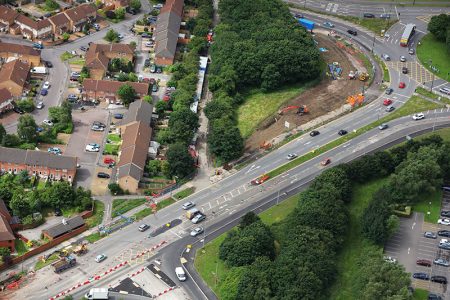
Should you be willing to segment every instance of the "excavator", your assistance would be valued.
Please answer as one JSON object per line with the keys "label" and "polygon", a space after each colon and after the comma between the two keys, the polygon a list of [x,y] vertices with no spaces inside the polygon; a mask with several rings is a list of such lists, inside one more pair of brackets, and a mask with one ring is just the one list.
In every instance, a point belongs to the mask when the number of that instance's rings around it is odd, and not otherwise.
{"label": "excavator", "polygon": [[309,113],[309,110],[306,105],[301,105],[297,106],[288,106],[284,108],[279,111],[279,114],[282,115],[287,112],[294,109],[297,109],[297,112],[295,112],[299,115],[301,115]]}

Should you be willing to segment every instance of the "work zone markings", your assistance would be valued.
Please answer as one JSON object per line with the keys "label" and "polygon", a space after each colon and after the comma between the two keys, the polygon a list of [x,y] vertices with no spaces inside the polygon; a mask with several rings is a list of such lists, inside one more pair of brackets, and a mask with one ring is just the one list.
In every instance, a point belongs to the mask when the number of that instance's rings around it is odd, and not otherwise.
{"label": "work zone markings", "polygon": [[405,75],[411,78],[417,82],[419,83],[423,83],[431,81],[433,78],[433,74],[416,61],[400,62],[394,62],[390,61],[392,62],[386,62],[386,65],[398,71],[398,72],[402,72],[402,67],[407,67],[409,72]]}

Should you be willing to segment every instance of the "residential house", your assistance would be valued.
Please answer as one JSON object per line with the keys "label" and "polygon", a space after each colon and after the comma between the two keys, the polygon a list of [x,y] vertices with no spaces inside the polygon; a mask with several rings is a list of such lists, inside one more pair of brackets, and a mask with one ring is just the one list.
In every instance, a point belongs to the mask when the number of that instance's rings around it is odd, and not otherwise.
{"label": "residential house", "polygon": [[37,50],[29,46],[16,44],[12,43],[0,42],[0,58],[6,61],[13,59],[18,59],[24,62],[30,63],[32,67],[35,66],[39,66],[41,61],[40,58],[40,51]]}
{"label": "residential house", "polygon": [[150,86],[149,83],[127,82],[112,81],[108,80],[104,80],[84,79],[83,82],[83,89],[82,96],[83,100],[87,101],[102,100],[108,101],[111,103],[119,103],[120,100],[117,94],[120,87],[125,84],[129,84],[136,92],[138,98],[142,98],[147,95],[148,95]]}
{"label": "residential house", "polygon": [[48,19],[52,25],[52,29],[54,34],[57,35],[61,35],[67,32],[71,31],[71,23],[69,19],[65,13],[60,13],[53,16]]}
{"label": "residential house", "polygon": [[85,24],[95,21],[97,16],[97,10],[95,6],[91,4],[86,3],[64,11],[63,13],[66,15],[70,22],[70,26],[69,31],[77,32],[78,31],[82,31]]}
{"label": "residential house", "polygon": [[28,39],[44,39],[49,37],[53,34],[53,30],[52,25],[48,19],[44,19],[42,20],[36,21],[24,15],[20,14],[15,18],[15,23],[19,26],[21,34]]}
{"label": "residential house", "polygon": [[146,101],[141,100],[137,100],[135,101],[129,105],[128,111],[126,113],[124,118],[121,123],[121,126],[125,126],[131,123],[136,121],[141,122],[150,126],[150,124],[152,116],[153,109],[153,105],[149,103]]}
{"label": "residential house", "polygon": [[155,30],[153,34],[155,38],[155,63],[158,65],[172,65],[174,62],[179,32],[183,11],[184,0],[168,0],[161,10],[161,11],[158,17]]}
{"label": "residential house", "polygon": [[64,180],[71,182],[74,180],[77,169],[77,158],[68,156],[61,155],[61,156],[52,154],[45,151],[25,150],[14,148],[10,148],[0,147],[0,170],[3,172],[8,172],[13,174],[17,174],[23,170],[27,170],[30,176],[36,176],[43,179]]}
{"label": "residential house", "polygon": [[12,218],[3,200],[0,199],[0,247],[2,247],[9,248],[11,252],[15,252],[15,238],[14,233],[10,225]]}
{"label": "residential house", "polygon": [[139,183],[142,178],[147,158],[148,150],[152,132],[151,128],[143,122],[135,121],[135,122],[128,124],[122,134],[122,144],[120,148],[119,161],[117,165],[117,169],[118,183],[121,188],[130,192],[131,193],[137,193],[139,187]]}
{"label": "residential house", "polygon": [[[18,26],[14,26],[16,17],[20,14],[18,12],[6,6],[2,5],[0,7],[0,32],[9,32],[14,34],[14,28]],[[12,28],[12,32],[11,31]]]}
{"label": "residential house", "polygon": [[4,113],[14,108],[12,103],[13,101],[13,97],[12,95],[7,89],[3,88],[1,88],[0,91],[0,114]]}
{"label": "residential house", "polygon": [[26,84],[29,74],[30,68],[30,64],[23,62],[20,60],[14,60],[5,64],[4,64],[0,71],[0,89],[3,88],[7,89],[12,95],[18,97],[22,96],[23,92],[27,90]]}
{"label": "residential house", "polygon": [[118,58],[133,62],[134,62],[134,49],[129,45],[118,43],[112,43],[110,44],[92,44],[86,54],[86,61],[85,66],[89,69],[91,78],[96,79],[103,79],[103,78],[108,70],[108,64],[111,59]]}
{"label": "residential house", "polygon": [[71,232],[75,230],[84,226],[85,226],[85,222],[83,218],[81,216],[77,215],[77,216],[67,219],[63,218],[61,222],[57,224],[43,230],[42,229],[42,234],[50,240],[56,239],[57,238],[63,235]]}

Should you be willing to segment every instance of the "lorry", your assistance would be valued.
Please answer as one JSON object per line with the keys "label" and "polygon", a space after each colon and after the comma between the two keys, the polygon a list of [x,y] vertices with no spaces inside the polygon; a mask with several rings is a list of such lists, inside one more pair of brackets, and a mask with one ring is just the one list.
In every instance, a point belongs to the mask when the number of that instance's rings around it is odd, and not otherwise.
{"label": "lorry", "polygon": [[86,292],[85,298],[89,300],[107,300],[109,297],[109,292],[107,288],[91,288],[87,294]]}
{"label": "lorry", "polygon": [[194,218],[194,216],[200,212],[197,208],[193,208],[189,209],[186,213],[186,217],[190,220]]}
{"label": "lorry", "polygon": [[76,258],[70,255],[69,256],[63,257],[62,256],[59,260],[52,264],[52,266],[54,270],[55,273],[59,273],[64,271],[76,265]]}
{"label": "lorry", "polygon": [[298,21],[300,24],[301,25],[312,32],[312,31],[314,28],[315,23],[312,21],[304,18],[300,18],[299,20],[298,18]]}

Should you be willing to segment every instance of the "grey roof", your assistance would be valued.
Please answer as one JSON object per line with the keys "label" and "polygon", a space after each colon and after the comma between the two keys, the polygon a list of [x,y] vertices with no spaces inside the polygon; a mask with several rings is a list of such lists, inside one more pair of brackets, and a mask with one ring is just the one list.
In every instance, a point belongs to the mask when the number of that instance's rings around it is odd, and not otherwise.
{"label": "grey roof", "polygon": [[138,181],[140,181],[143,175],[143,169],[142,169],[133,163],[130,163],[126,164],[117,168],[118,176],[118,178],[121,178],[125,176],[130,176]]}
{"label": "grey roof", "polygon": [[122,125],[126,125],[135,121],[140,121],[144,123],[145,124],[150,124],[153,110],[153,106],[149,103],[147,101],[137,100],[132,103],[129,106],[128,112],[125,114],[125,118],[123,120]]}
{"label": "grey roof", "polygon": [[84,219],[80,216],[78,215],[76,216],[66,220],[67,221],[67,225],[63,224],[62,222],[43,230],[47,233],[50,237],[55,238],[73,230],[80,227],[85,224],[85,223]]}
{"label": "grey roof", "polygon": [[180,16],[173,12],[168,12],[158,16],[156,28],[154,33],[155,35],[156,46],[155,47],[155,57],[175,57],[176,48],[181,21]]}
{"label": "grey roof", "polygon": [[8,162],[18,164],[34,165],[46,167],[54,169],[68,169],[66,170],[76,169],[77,161],[77,157],[64,156],[60,156],[49,153],[44,151],[26,150],[11,148],[0,147],[0,161],[4,162]]}

